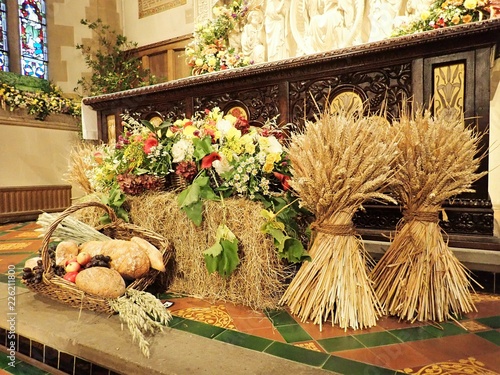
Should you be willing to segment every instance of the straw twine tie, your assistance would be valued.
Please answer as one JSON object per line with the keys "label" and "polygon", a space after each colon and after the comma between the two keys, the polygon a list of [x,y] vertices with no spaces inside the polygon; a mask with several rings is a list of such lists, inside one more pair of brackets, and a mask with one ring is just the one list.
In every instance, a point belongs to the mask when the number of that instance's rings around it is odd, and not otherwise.
{"label": "straw twine tie", "polygon": [[403,211],[403,217],[406,222],[410,222],[410,221],[414,220],[422,222],[437,223],[439,222],[439,212],[437,211],[430,212],[422,211]]}

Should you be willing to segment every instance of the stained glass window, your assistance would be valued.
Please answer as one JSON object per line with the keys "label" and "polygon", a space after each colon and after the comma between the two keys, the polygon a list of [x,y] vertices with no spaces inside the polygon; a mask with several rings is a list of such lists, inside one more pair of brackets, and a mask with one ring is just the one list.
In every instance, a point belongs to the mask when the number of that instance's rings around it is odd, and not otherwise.
{"label": "stained glass window", "polygon": [[6,11],[5,0],[0,0],[0,71],[7,71],[9,70],[7,34],[7,21]]}
{"label": "stained glass window", "polygon": [[19,10],[19,19],[21,46],[21,66],[22,74],[48,79],[47,55],[46,32],[45,0],[18,0]]}

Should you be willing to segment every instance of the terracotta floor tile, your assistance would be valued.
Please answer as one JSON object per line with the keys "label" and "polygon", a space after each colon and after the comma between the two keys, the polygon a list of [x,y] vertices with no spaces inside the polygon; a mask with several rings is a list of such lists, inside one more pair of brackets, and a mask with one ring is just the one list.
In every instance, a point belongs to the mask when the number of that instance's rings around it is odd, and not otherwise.
{"label": "terracotta floor tile", "polygon": [[378,320],[377,325],[385,330],[395,329],[399,329],[415,327],[423,326],[429,324],[425,322],[419,322],[417,321],[413,323],[401,320],[399,320],[399,318],[391,316],[384,316]]}
{"label": "terracotta floor tile", "polygon": [[500,347],[474,334],[461,334],[463,335],[450,336],[441,338],[426,340],[415,341],[407,343],[407,344],[420,353],[429,358],[434,362],[441,362],[451,360],[457,360],[470,357],[473,357],[479,354],[494,353],[498,356],[500,355]]}
{"label": "terracotta floor tile", "polygon": [[421,366],[412,368],[411,371],[412,374],[455,374],[460,375],[464,374],[499,375],[496,371],[492,370],[488,365],[473,357],[469,357],[463,359],[446,361],[433,363],[422,367]]}
{"label": "terracotta floor tile", "polygon": [[235,303],[226,303],[226,309],[230,315],[234,318],[239,317],[245,317],[266,318],[267,320],[267,316],[263,313],[265,312],[253,310],[249,307],[238,305],[233,304]]}
{"label": "terracotta floor tile", "polygon": [[235,326],[237,330],[242,332],[246,332],[257,329],[266,328],[272,328],[273,326],[270,320],[266,317],[260,317],[254,316],[256,317],[248,316],[250,317],[235,316],[231,315]]}
{"label": "terracotta floor tile", "polygon": [[476,304],[477,312],[473,312],[466,314],[466,317],[472,319],[485,317],[494,316],[500,315],[500,311],[499,307],[500,305],[500,301],[490,300],[492,301],[487,301],[479,303]]}
{"label": "terracotta floor tile", "polygon": [[500,362],[498,353],[485,353],[483,354],[478,354],[474,356],[474,358],[483,363],[485,368],[494,371],[499,374],[500,374]]}
{"label": "terracotta floor tile", "polygon": [[[5,274],[5,273],[8,269],[9,265],[17,265],[15,264],[21,263],[27,259],[32,257],[32,253],[25,253],[15,254],[3,255],[0,251],[0,274]],[[23,268],[21,268],[17,271],[19,271]]]}
{"label": "terracotta floor tile", "polygon": [[170,308],[171,312],[175,314],[175,311],[187,308],[195,307],[206,308],[211,306],[212,304],[209,302],[204,300],[191,297],[185,297],[181,298],[177,298],[173,299],[174,305]]}
{"label": "terracotta floor tile", "polygon": [[246,333],[260,337],[270,339],[279,342],[286,343],[286,341],[281,335],[277,329],[273,327],[263,327],[265,328],[261,328],[251,329],[244,332]]}
{"label": "terracotta floor tile", "polygon": [[388,368],[401,370],[405,368],[420,367],[432,363],[432,360],[409,345],[409,343],[403,343],[370,348],[371,350],[383,363],[383,366]]}
{"label": "terracotta floor tile", "polygon": [[359,349],[345,350],[343,351],[335,352],[335,355],[341,357],[377,366],[383,366],[387,367],[385,361],[381,359],[378,355],[368,348],[361,348]]}
{"label": "terracotta floor tile", "polygon": [[337,337],[350,336],[355,330],[350,329],[345,330],[337,326],[333,326],[328,322],[323,324],[321,332],[319,326],[320,325],[316,325],[311,322],[299,322],[299,324],[312,338],[316,340]]}

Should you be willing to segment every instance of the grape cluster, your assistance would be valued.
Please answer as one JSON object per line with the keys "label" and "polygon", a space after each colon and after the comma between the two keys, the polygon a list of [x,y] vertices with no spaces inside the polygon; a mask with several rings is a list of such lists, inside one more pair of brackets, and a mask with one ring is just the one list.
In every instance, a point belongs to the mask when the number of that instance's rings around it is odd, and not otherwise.
{"label": "grape cluster", "polygon": [[41,282],[42,280],[44,270],[42,261],[38,259],[37,264],[37,266],[33,267],[33,269],[26,267],[23,270],[22,276],[22,280],[27,284],[36,284]]}
{"label": "grape cluster", "polygon": [[89,262],[84,266],[84,268],[97,267],[103,267],[110,268],[111,257],[100,254],[97,255],[93,256]]}
{"label": "grape cluster", "polygon": [[54,273],[58,276],[62,277],[64,276],[66,272],[64,268],[64,266],[58,265],[53,265]]}

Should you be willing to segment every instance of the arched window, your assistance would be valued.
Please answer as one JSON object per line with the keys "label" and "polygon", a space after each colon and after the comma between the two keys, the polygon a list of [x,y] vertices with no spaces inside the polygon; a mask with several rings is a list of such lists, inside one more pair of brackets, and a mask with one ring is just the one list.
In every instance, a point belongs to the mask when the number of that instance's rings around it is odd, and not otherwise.
{"label": "arched window", "polygon": [[19,10],[19,29],[20,39],[21,73],[24,75],[34,76],[40,78],[48,78],[47,60],[46,29],[45,4],[45,0],[18,0]]}
{"label": "arched window", "polygon": [[45,0],[0,0],[0,70],[48,79],[47,34],[47,29],[45,8],[46,8]]}
{"label": "arched window", "polygon": [[7,18],[5,0],[0,0],[0,71],[8,71],[9,69],[8,51],[7,30]]}

